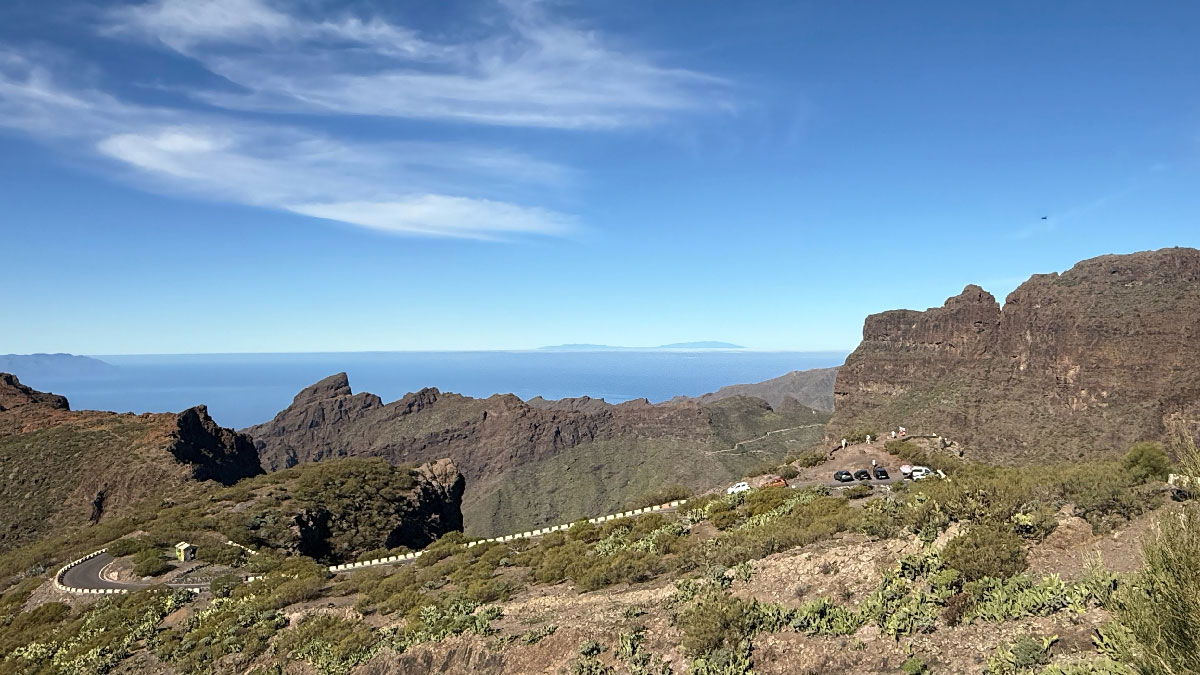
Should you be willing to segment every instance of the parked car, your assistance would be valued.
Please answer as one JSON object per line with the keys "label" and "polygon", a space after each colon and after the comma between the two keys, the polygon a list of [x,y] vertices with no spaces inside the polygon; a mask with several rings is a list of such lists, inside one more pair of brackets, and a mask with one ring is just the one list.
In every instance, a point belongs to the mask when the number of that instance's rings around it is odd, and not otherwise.
{"label": "parked car", "polygon": [[913,467],[910,465],[904,464],[906,465],[901,465],[900,470],[902,478],[911,478],[912,470]]}
{"label": "parked car", "polygon": [[838,470],[833,476],[835,481],[844,482],[852,482],[854,478],[850,471],[842,470]]}
{"label": "parked car", "polygon": [[886,480],[890,478],[890,477],[887,471],[884,467],[878,467],[878,466],[874,468],[874,477],[879,480]]}
{"label": "parked car", "polygon": [[750,486],[747,482],[739,482],[728,488],[726,492],[730,495],[748,491],[752,488]]}
{"label": "parked car", "polygon": [[935,472],[930,468],[922,466],[913,466],[911,474],[913,480],[921,480],[935,475]]}
{"label": "parked car", "polygon": [[761,486],[765,488],[778,487],[789,487],[786,479],[777,476]]}
{"label": "parked car", "polygon": [[871,478],[871,474],[869,470],[865,469],[861,469],[856,471],[853,475],[854,479],[861,481],[869,481]]}

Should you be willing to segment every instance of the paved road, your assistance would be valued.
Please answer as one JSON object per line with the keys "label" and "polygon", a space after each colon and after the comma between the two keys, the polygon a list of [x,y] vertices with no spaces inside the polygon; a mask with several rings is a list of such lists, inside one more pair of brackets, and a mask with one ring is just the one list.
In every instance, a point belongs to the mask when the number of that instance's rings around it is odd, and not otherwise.
{"label": "paved road", "polygon": [[67,570],[62,577],[62,583],[70,587],[90,589],[129,589],[140,588],[141,586],[109,581],[101,576],[101,570],[115,559],[106,552],[81,563]]}
{"label": "paved road", "polygon": [[[67,570],[62,577],[62,582],[65,586],[83,589],[113,589],[133,591],[156,585],[156,582],[118,582],[107,579],[102,576],[103,569],[115,560],[109,553],[102,553]],[[861,484],[880,485],[887,485],[900,480],[900,478],[891,478],[884,480],[858,481],[842,483],[834,480],[822,484],[829,488],[846,488]],[[206,582],[178,583],[170,582],[166,584],[172,588],[196,588],[205,589],[210,585]],[[823,483],[805,482],[791,484],[792,488],[801,489],[808,488]],[[413,559],[385,563],[390,566],[411,563]],[[664,508],[655,513],[667,513],[678,510],[676,508]],[[537,539],[544,535],[533,535],[530,539]],[[351,569],[342,572],[355,571]]]}
{"label": "paved road", "polygon": [[[106,553],[102,553],[67,570],[62,577],[62,583],[66,586],[87,589],[122,589],[132,591],[156,585],[156,582],[118,582],[107,579],[102,576],[102,572],[105,567],[114,561],[113,557]],[[167,586],[174,588],[207,588],[209,583],[190,583],[168,582]]]}

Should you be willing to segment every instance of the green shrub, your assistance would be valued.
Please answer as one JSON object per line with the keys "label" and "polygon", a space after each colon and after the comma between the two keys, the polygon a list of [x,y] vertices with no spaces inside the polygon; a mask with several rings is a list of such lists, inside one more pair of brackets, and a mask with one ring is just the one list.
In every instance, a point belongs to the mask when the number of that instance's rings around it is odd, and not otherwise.
{"label": "green shrub", "polygon": [[698,657],[718,649],[735,647],[750,636],[753,602],[722,594],[709,594],[680,614],[677,623],[683,635],[681,645],[686,653],[694,657]]}
{"label": "green shrub", "polygon": [[1022,572],[1027,566],[1026,553],[1023,540],[1009,529],[991,525],[974,526],[966,533],[958,536],[948,542],[942,553],[942,560],[949,566],[959,571],[965,581],[972,581],[988,577],[1003,579]]}
{"label": "green shrub", "polygon": [[162,618],[191,600],[191,593],[184,591],[169,591],[161,587],[127,595],[105,598],[85,609],[77,619],[51,623],[47,620],[56,614],[65,619],[64,607],[51,604],[20,616],[38,620],[35,633],[29,621],[19,621],[23,625],[15,632],[11,626],[0,632],[0,640],[7,644],[14,636],[26,643],[11,650],[0,667],[5,672],[102,673],[112,670],[144,641],[152,639]]}
{"label": "green shrub", "polygon": [[828,460],[828,455],[824,450],[818,449],[806,451],[796,456],[786,463],[799,465],[801,467],[809,467],[816,466]]}
{"label": "green shrub", "polygon": [[108,544],[107,549],[107,553],[114,557],[120,557],[131,556],[151,547],[149,543],[142,539],[132,538],[122,538]]}
{"label": "green shrub", "polygon": [[245,562],[248,555],[246,551],[236,546],[229,545],[222,541],[205,541],[197,544],[196,559],[229,567],[241,567]]}
{"label": "green shrub", "polygon": [[242,578],[234,574],[225,574],[217,577],[210,583],[210,592],[216,597],[221,598],[230,596],[235,588],[242,584]]}
{"label": "green shrub", "polygon": [[738,513],[727,510],[725,511],[720,511],[711,515],[708,520],[719,530],[726,530],[738,523],[740,519]]}
{"label": "green shrub", "polygon": [[172,568],[166,561],[162,553],[156,549],[145,549],[134,555],[132,571],[135,576],[142,577],[149,577],[161,575]]}
{"label": "green shrub", "polygon": [[630,501],[623,510],[631,510],[664,504],[674,501],[685,500],[691,497],[693,493],[689,488],[677,485],[663,488],[656,491],[644,494]]}
{"label": "green shrub", "polygon": [[416,644],[440,641],[448,637],[468,632],[483,636],[493,635],[496,631],[490,624],[504,615],[497,607],[482,607],[475,603],[459,598],[446,598],[437,603],[421,607],[403,631],[391,635],[390,642],[397,651],[405,651]]}
{"label": "green shrub", "polygon": [[867,535],[876,539],[884,539],[896,536],[901,530],[905,522],[904,516],[901,512],[901,505],[896,500],[889,498],[872,500],[866,503],[861,510],[860,523],[859,527]]}
{"label": "green shrub", "polygon": [[195,613],[181,624],[159,633],[154,648],[157,655],[175,666],[180,672],[213,672],[218,661],[225,667],[240,670],[266,651],[273,637],[287,625],[287,620],[279,610],[290,605],[317,597],[329,576],[326,568],[309,559],[292,558],[283,561],[262,579],[232,587],[228,597],[217,597],[205,608]]}
{"label": "green shrub", "polygon": [[997,623],[1029,616],[1047,616],[1066,609],[1076,613],[1081,613],[1091,606],[1099,606],[1110,595],[1115,579],[1110,573],[1104,584],[1098,584],[1096,578],[1087,578],[1069,583],[1064,582],[1056,574],[1037,580],[1022,575],[1006,579],[986,578],[964,584],[963,592],[971,597],[962,614],[963,622],[984,621]]}
{"label": "green shrub", "polygon": [[923,660],[915,656],[909,656],[900,666],[901,672],[905,675],[925,675],[930,672],[928,667]]}
{"label": "green shrub", "polygon": [[594,640],[587,640],[579,647],[579,658],[571,665],[570,675],[615,675],[615,669],[604,664],[598,657],[607,649]]}
{"label": "green shrub", "polygon": [[1171,470],[1171,464],[1166,452],[1161,444],[1156,442],[1140,442],[1133,445],[1122,460],[1122,466],[1135,480],[1144,481],[1149,479],[1166,480]]}
{"label": "green shrub", "polygon": [[753,675],[751,653],[752,655],[752,644],[748,640],[740,643],[734,647],[724,647],[716,649],[693,661],[689,672],[693,675]]}
{"label": "green shrub", "polygon": [[603,556],[593,564],[577,567],[572,577],[579,589],[583,591],[595,590],[618,583],[635,583],[649,580],[666,570],[661,558],[658,554],[639,551],[621,551],[610,556]]}
{"label": "green shrub", "polygon": [[320,614],[307,617],[294,628],[282,632],[277,643],[277,650],[292,659],[304,660],[314,667],[320,675],[345,675],[356,665],[369,659],[381,645],[380,637],[366,624],[360,620],[346,619],[327,614]]}
{"label": "green shrub", "polygon": [[1163,516],[1143,543],[1144,565],[1131,583],[1121,588],[1114,596],[1114,608],[1121,625],[1114,635],[1124,637],[1112,646],[1117,660],[1130,665],[1141,675],[1168,675],[1200,672],[1200,651],[1197,647],[1197,637],[1200,633],[1200,505],[1188,504],[1182,512]]}
{"label": "green shrub", "polygon": [[1058,640],[1057,636],[1042,638],[1027,635],[1020,638],[1010,645],[998,647],[988,659],[987,675],[1018,675],[1031,672],[1037,667],[1048,664],[1051,656],[1051,646]]}
{"label": "green shrub", "polygon": [[864,443],[868,434],[874,442],[879,437],[874,427],[856,427],[846,432],[843,436],[851,443]]}
{"label": "green shrub", "polygon": [[869,485],[860,484],[841,490],[842,496],[848,499],[859,499],[867,497],[873,493],[873,488]]}
{"label": "green shrub", "polygon": [[789,464],[779,466],[776,472],[778,475],[786,480],[792,480],[799,476],[799,471],[796,467]]}

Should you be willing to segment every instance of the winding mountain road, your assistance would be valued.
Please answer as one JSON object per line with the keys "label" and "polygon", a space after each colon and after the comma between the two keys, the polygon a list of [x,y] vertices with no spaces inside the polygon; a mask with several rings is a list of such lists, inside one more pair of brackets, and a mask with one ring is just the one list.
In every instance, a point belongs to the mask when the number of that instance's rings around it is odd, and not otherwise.
{"label": "winding mountain road", "polygon": [[[56,581],[61,590],[78,593],[117,594],[136,591],[158,585],[162,582],[146,581],[117,581],[103,575],[106,569],[116,559],[103,550],[70,565],[56,575]],[[822,485],[832,489],[846,488],[862,484],[886,486],[899,480],[897,477],[883,480],[857,481],[849,483],[810,481],[793,483],[790,487],[800,489]],[[402,558],[382,559],[358,565],[335,566],[330,568],[331,573],[338,574],[357,570],[367,566],[400,565],[412,562],[417,558]],[[165,583],[169,588],[202,590],[209,588],[209,580],[184,582],[170,581]],[[654,507],[656,513],[675,512],[682,502],[674,502]],[[537,539],[548,533],[539,530],[511,536],[515,538]],[[593,520],[607,520],[625,516],[631,512],[598,518]],[[507,541],[508,537],[497,540]]]}
{"label": "winding mountain road", "polygon": [[[133,591],[157,585],[157,582],[129,582],[115,581],[105,577],[103,571],[116,559],[104,552],[71,567],[61,574],[60,581],[64,586],[93,591],[102,591],[114,590]],[[204,589],[209,586],[209,582],[167,582],[167,586],[171,588],[191,588]]]}

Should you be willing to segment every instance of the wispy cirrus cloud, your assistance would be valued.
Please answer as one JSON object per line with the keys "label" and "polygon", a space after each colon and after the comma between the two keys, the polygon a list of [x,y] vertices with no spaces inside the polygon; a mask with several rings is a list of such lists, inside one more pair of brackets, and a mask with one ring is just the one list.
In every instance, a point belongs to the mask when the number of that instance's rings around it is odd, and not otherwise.
{"label": "wispy cirrus cloud", "polygon": [[306,129],[242,121],[200,113],[125,103],[105,93],[82,87],[67,88],[31,59],[11,53],[0,53],[0,127],[17,129],[44,140],[116,162],[128,180],[151,189],[281,210],[395,233],[488,239],[523,233],[563,235],[576,225],[572,217],[549,210],[461,193],[504,192],[509,184],[559,186],[571,182],[569,169],[512,152],[463,144],[395,141],[376,143],[349,142]]}
{"label": "wispy cirrus cloud", "polygon": [[[268,208],[385,231],[424,236],[506,239],[519,234],[562,235],[579,228],[576,217],[536,203],[547,187],[571,187],[576,171],[505,147],[407,137],[390,125],[362,134],[348,118],[365,115],[465,125],[593,130],[648,124],[674,114],[716,106],[729,84],[704,73],[663,66],[636,50],[614,48],[601,35],[550,16],[539,1],[501,0],[477,26],[448,33],[424,31],[387,18],[353,13],[350,9],[315,14],[323,5],[279,0],[151,0],[103,11],[101,33],[127,48],[149,44],[190,59],[215,75],[204,81],[168,68],[154,88],[185,96],[153,96],[153,104],[116,94],[95,83],[123,78],[110,61],[85,62],[65,47],[59,50],[0,48],[0,127],[22,131],[60,150],[110,163],[118,177],[147,189]],[[283,122],[261,113],[300,113]]]}
{"label": "wispy cirrus cloud", "polygon": [[658,65],[642,54],[609,46],[597,33],[551,19],[538,1],[501,2],[499,16],[485,36],[452,41],[425,39],[418,30],[376,17],[311,18],[290,14],[264,0],[156,0],[146,4],[120,8],[109,14],[109,32],[159,43],[194,60],[236,86],[230,90],[203,90],[194,95],[214,105],[243,110],[363,115],[444,120],[481,124],[562,128],[609,128],[650,123],[672,113],[729,106],[727,80],[695,71]]}

